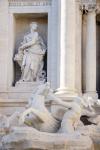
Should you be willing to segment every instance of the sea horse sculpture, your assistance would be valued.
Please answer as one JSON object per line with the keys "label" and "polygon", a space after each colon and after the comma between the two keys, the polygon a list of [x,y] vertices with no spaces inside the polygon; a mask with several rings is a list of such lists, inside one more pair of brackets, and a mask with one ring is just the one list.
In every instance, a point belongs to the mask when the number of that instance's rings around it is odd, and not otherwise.
{"label": "sea horse sculpture", "polygon": [[[93,108],[94,104],[97,103],[95,100],[90,97],[85,96],[83,97],[76,97],[76,99],[72,102],[66,102],[58,98],[53,92],[50,88],[50,84],[49,83],[45,83],[45,84],[40,85],[32,95],[29,101],[28,108],[22,113],[21,118],[22,122],[30,126],[32,126],[38,130],[43,132],[47,132],[56,133],[54,132],[65,133],[70,134],[74,132],[80,122],[80,118],[82,115],[86,115],[90,117],[93,116],[95,116],[95,111]],[[59,106],[63,106],[64,109],[66,109],[66,111],[62,118],[62,120],[60,120],[56,118],[52,115],[52,111],[49,111],[46,106],[46,102],[47,102],[51,103],[51,107],[52,107],[52,103],[59,104]]]}

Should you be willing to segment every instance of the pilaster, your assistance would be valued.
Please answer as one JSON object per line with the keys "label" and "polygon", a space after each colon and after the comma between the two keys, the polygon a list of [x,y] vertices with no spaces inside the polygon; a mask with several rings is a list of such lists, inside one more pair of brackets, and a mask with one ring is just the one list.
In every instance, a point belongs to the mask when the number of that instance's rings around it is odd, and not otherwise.
{"label": "pilaster", "polygon": [[8,61],[7,63],[8,46],[8,0],[0,0],[0,92],[8,90],[7,89],[7,65]]}
{"label": "pilaster", "polygon": [[85,91],[84,91],[85,93],[94,97],[97,96],[96,91],[96,3],[90,5],[88,4],[87,6],[87,4],[82,6],[83,14],[86,15],[87,20],[86,31],[86,47],[85,54],[86,52],[85,57],[86,57],[85,60],[85,84],[86,88],[85,86]]}

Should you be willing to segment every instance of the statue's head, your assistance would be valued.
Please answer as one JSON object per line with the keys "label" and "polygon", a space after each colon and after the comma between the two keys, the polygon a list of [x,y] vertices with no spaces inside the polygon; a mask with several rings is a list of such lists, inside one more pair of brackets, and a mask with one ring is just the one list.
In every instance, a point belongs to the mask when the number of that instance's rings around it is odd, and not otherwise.
{"label": "statue's head", "polygon": [[31,30],[34,30],[32,31],[37,30],[38,25],[37,22],[32,22],[30,25]]}

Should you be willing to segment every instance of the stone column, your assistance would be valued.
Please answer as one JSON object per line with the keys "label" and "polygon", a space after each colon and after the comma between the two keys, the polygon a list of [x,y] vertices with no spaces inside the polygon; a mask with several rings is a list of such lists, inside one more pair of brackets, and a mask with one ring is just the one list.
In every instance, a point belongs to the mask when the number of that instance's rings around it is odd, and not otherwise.
{"label": "stone column", "polygon": [[0,96],[2,95],[1,92],[5,92],[7,89],[7,68],[8,70],[7,66],[8,62],[7,58],[8,50],[8,21],[9,23],[8,16],[8,0],[0,0]]}
{"label": "stone column", "polygon": [[78,95],[81,95],[82,93],[82,11],[80,9],[80,4],[78,0],[76,3],[76,62],[75,60],[76,64],[76,80],[75,78],[76,82],[76,88],[78,92]]}
{"label": "stone column", "polygon": [[61,0],[61,18],[60,18],[61,20],[60,25],[61,23],[60,29],[61,33],[60,38],[61,36],[60,43],[60,55],[59,59],[60,63],[59,76],[59,88],[57,90],[57,94],[64,96],[62,97],[67,97],[74,96],[76,94],[75,83],[75,68],[76,70],[75,63],[75,57],[76,51],[75,53],[76,47],[75,43],[76,31],[76,14],[75,9],[76,9],[75,5],[75,1],[73,0]]}
{"label": "stone column", "polygon": [[87,33],[86,38],[87,38],[86,41],[86,93],[92,96],[95,96],[96,94],[96,14],[95,9],[91,9],[93,10],[88,10],[87,17],[87,30],[86,35]]}
{"label": "stone column", "polygon": [[86,91],[86,36],[87,30],[86,32],[87,26],[87,16],[85,13],[82,18],[82,88],[83,92]]}

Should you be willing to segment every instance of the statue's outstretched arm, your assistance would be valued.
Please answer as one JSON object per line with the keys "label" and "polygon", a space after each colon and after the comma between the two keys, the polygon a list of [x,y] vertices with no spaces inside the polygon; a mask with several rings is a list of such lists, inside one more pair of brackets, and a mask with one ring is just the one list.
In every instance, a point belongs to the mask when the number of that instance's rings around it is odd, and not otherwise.
{"label": "statue's outstretched arm", "polygon": [[49,101],[52,101],[58,104],[67,108],[72,108],[72,103],[65,102],[56,96],[52,93],[50,93],[48,97]]}

